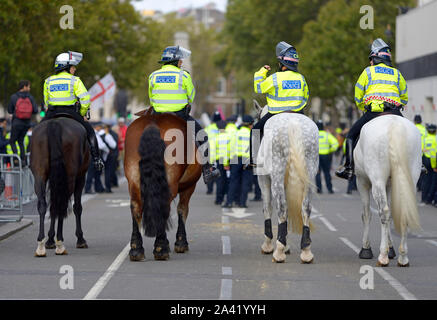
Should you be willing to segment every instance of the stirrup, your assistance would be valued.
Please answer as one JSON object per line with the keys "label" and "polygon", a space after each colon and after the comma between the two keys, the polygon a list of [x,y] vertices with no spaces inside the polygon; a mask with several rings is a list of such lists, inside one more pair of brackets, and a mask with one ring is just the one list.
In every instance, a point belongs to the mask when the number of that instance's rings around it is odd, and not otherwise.
{"label": "stirrup", "polygon": [[203,175],[204,183],[207,184],[208,184],[214,181],[221,176],[220,171],[216,168],[214,166],[210,166],[210,167],[203,168]]}
{"label": "stirrup", "polygon": [[102,171],[104,168],[104,163],[100,157],[99,158],[95,158],[93,161],[93,164],[96,170],[98,171]]}
{"label": "stirrup", "polygon": [[340,178],[342,178],[348,180],[352,179],[354,175],[353,169],[349,167],[344,167],[340,169],[335,171],[335,175]]}

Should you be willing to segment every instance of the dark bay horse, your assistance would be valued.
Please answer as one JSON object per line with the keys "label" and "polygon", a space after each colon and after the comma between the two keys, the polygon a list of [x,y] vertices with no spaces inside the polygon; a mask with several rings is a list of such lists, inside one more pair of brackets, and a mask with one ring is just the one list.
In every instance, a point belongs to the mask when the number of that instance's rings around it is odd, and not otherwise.
{"label": "dark bay horse", "polygon": [[[34,129],[30,149],[30,167],[35,179],[34,189],[38,199],[37,206],[40,217],[40,223],[38,239],[38,246],[34,256],[41,257],[46,256],[46,248],[56,248],[56,255],[68,254],[63,244],[63,221],[67,216],[70,199],[74,193],[74,202],[73,209],[76,219],[77,248],[88,248],[81,227],[81,216],[82,212],[81,197],[87,171],[90,161],[89,145],[87,141],[86,131],[81,124],[74,120],[66,117],[60,117],[40,122]],[[47,243],[45,243],[44,220],[48,205],[50,206],[50,214],[51,220]],[[49,193],[49,204],[46,198],[47,182]],[[55,242],[55,223],[57,219],[58,226]]]}
{"label": "dark bay horse", "polygon": [[[197,162],[197,157],[187,158],[187,122],[172,114],[151,114],[151,110],[149,110],[129,126],[126,135],[124,169],[128,182],[131,201],[131,211],[133,226],[131,241],[130,260],[139,261],[144,259],[144,251],[140,229],[143,225],[145,237],[156,237],[153,252],[155,260],[168,260],[170,249],[166,233],[169,227],[170,205],[171,201],[179,194],[179,201],[177,206],[178,220],[178,227],[176,235],[175,252],[182,253],[189,251],[185,227],[189,209],[189,201],[195,189],[196,184],[201,175],[201,165]],[[175,147],[175,152],[182,152],[182,161],[167,161],[170,156],[175,154],[168,151],[172,149],[169,145]]]}

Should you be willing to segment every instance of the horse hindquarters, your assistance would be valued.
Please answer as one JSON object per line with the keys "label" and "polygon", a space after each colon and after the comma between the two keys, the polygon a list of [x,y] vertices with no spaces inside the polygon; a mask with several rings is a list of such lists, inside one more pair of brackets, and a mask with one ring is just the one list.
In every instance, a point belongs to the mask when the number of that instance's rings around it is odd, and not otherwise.
{"label": "horse hindquarters", "polygon": [[169,255],[169,244],[166,235],[166,230],[168,226],[170,211],[170,194],[164,160],[164,153],[166,146],[160,136],[160,132],[158,128],[152,126],[145,129],[141,137],[138,151],[141,159],[139,164],[140,174],[140,185],[142,205],[142,221],[146,236],[151,237],[156,236],[154,253],[155,259],[160,260],[168,259]]}

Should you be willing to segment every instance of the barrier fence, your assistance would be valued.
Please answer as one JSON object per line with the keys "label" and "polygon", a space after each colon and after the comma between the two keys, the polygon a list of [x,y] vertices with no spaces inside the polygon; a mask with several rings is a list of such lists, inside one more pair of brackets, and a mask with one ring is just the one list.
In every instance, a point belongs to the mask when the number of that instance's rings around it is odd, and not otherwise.
{"label": "barrier fence", "polygon": [[[32,201],[37,198],[34,192],[34,177],[29,167],[22,167],[22,162],[19,156],[15,154],[0,154],[0,176],[4,183],[4,189],[0,196],[0,211],[2,214],[0,217],[0,222],[18,222],[22,220],[23,216],[23,205]],[[29,163],[29,154],[27,154],[27,163]]]}

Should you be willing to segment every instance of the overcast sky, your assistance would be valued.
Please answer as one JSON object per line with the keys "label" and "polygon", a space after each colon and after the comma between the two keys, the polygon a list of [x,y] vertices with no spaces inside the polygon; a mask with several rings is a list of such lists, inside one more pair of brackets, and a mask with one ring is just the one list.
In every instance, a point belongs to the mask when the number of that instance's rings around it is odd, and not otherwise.
{"label": "overcast sky", "polygon": [[158,10],[162,11],[166,13],[172,11],[176,11],[181,8],[193,7],[195,8],[203,6],[208,3],[212,2],[216,4],[216,8],[222,11],[225,11],[226,7],[227,0],[142,0],[140,1],[133,1],[131,2],[136,9],[140,10],[145,9]]}

